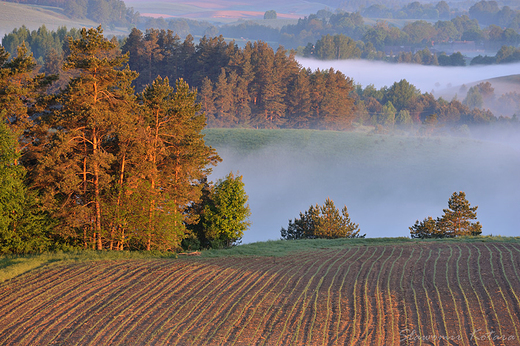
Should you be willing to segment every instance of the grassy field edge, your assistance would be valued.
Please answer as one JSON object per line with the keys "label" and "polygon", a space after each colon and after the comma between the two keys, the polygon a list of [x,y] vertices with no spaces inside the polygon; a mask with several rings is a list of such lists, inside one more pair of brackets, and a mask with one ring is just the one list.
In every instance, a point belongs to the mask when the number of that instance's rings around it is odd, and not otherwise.
{"label": "grassy field edge", "polygon": [[[428,239],[422,240],[403,237],[340,239],[316,239],[294,240],[273,240],[240,245],[225,249],[218,249],[204,250],[197,254],[197,258],[248,257],[252,256],[259,257],[282,257],[301,252],[307,252],[340,247],[367,246],[408,245],[426,244],[434,242],[463,243],[481,242],[496,243],[520,243],[520,237],[484,236],[477,237],[466,237],[447,239]],[[8,256],[0,256],[0,283],[4,282],[31,271],[54,265],[78,262],[101,261],[165,259],[166,258],[175,259],[179,258],[178,253],[153,251],[149,252],[141,251],[110,251],[76,250],[68,252],[58,252],[21,256],[14,255]]]}

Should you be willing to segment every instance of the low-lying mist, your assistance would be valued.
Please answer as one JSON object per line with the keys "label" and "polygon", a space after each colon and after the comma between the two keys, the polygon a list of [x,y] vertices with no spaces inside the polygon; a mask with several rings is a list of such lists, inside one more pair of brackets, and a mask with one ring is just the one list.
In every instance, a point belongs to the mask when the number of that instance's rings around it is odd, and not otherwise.
{"label": "low-lying mist", "polygon": [[518,216],[520,212],[520,180],[518,174],[520,167],[520,152],[506,145],[484,141],[449,137],[439,138],[371,135],[367,134],[318,131],[303,132],[297,144],[291,143],[264,146],[260,149],[244,153],[236,143],[232,146],[213,145],[224,160],[215,168],[211,179],[215,181],[232,171],[242,174],[252,214],[252,225],[243,238],[244,243],[280,239],[280,227],[287,227],[289,219],[293,219],[314,204],[323,204],[327,197],[333,199],[337,207],[347,206],[352,221],[360,225],[361,233],[366,233],[368,237],[386,237],[409,236],[409,228],[417,220],[422,220],[428,216],[436,217],[441,216],[450,196],[456,191],[464,191],[472,206],[478,206],[477,216],[483,227],[483,234],[518,236]]}
{"label": "low-lying mist", "polygon": [[[325,61],[310,59],[299,58],[298,61],[304,68],[326,70],[333,68],[340,71],[347,76],[353,79],[354,83],[360,84],[364,87],[372,83],[377,89],[386,86],[390,86],[395,82],[405,79],[423,92],[430,92],[434,90],[434,94],[442,94],[444,90],[459,86],[493,78],[511,75],[520,73],[520,63],[496,65],[480,65],[460,67],[427,66],[416,64],[392,64],[378,61],[356,60],[341,60]],[[458,95],[459,99],[463,99],[467,95]]]}

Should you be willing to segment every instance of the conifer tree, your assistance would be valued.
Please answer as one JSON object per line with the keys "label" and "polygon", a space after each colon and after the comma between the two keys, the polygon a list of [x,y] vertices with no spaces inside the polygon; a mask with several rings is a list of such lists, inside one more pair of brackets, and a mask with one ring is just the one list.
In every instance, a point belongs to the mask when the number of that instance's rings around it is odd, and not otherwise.
{"label": "conifer tree", "polygon": [[39,210],[39,206],[33,194],[29,192],[24,182],[25,171],[23,167],[17,163],[20,155],[16,150],[17,142],[15,134],[4,122],[0,120],[0,254],[22,254],[47,251],[51,244],[49,237],[50,221]]}
{"label": "conifer tree", "polygon": [[69,54],[66,59],[63,69],[76,71],[77,75],[57,97],[58,106],[52,108],[52,113],[45,122],[53,129],[45,157],[38,168],[38,183],[45,191],[49,207],[61,220],[60,229],[69,236],[77,238],[79,229],[83,231],[83,240],[86,247],[89,243],[100,251],[103,247],[108,226],[104,221],[103,205],[110,202],[109,194],[116,179],[113,170],[115,164],[117,148],[116,143],[119,129],[127,122],[133,122],[134,95],[130,83],[138,76],[135,72],[122,68],[128,57],[117,54],[115,44],[105,39],[102,34],[102,28],[82,29],[80,38],[75,40],[69,37]]}
{"label": "conifer tree", "polygon": [[281,237],[288,240],[292,239],[315,238],[364,238],[366,235],[360,235],[359,225],[352,222],[346,207],[342,208],[341,212],[336,208],[333,201],[328,197],[323,206],[317,205],[311,207],[303,215],[300,211],[300,218],[295,218],[294,221],[289,220],[289,225],[287,229],[281,228]]}
{"label": "conifer tree", "polygon": [[37,107],[42,91],[56,78],[52,76],[47,77],[43,74],[34,74],[36,63],[32,55],[24,44],[18,46],[17,55],[8,62],[9,55],[1,45],[0,48],[0,107],[4,111],[0,119],[9,124],[9,126],[15,133],[19,141],[16,149],[19,150],[26,145],[21,137],[27,129],[32,126],[31,115],[39,112],[41,108]]}
{"label": "conifer tree", "polygon": [[147,195],[148,205],[145,209],[148,213],[146,241],[146,249],[157,248],[165,249],[178,247],[186,231],[185,225],[197,221],[195,216],[186,213],[190,205],[197,202],[200,198],[203,186],[200,182],[211,172],[209,165],[213,165],[220,160],[214,149],[205,145],[201,132],[205,125],[204,115],[200,112],[200,105],[195,103],[196,93],[189,90],[188,84],[182,80],[177,81],[175,89],[169,85],[169,80],[158,77],[152,85],[146,87],[140,97],[142,103],[143,141],[146,158],[143,164],[144,169],[141,175],[146,177],[146,181],[149,191]]}
{"label": "conifer tree", "polygon": [[476,218],[476,211],[479,206],[470,207],[470,203],[466,200],[465,192],[453,192],[448,202],[448,209],[443,209],[445,215],[435,220],[431,216],[421,222],[417,220],[413,227],[409,227],[412,238],[449,238],[468,235],[477,236],[482,233],[480,222],[470,222]]}
{"label": "conifer tree", "polygon": [[359,225],[352,222],[350,219],[346,206],[344,206],[341,212],[336,208],[333,201],[329,198],[327,198],[323,206],[320,207],[321,216],[319,217],[315,226],[314,235],[318,238],[341,238],[346,237],[355,238],[359,233]]}
{"label": "conifer tree", "polygon": [[467,235],[472,235],[474,236],[482,234],[481,225],[478,221],[475,223],[470,221],[477,219],[476,212],[479,206],[471,207],[469,201],[467,201],[465,193],[461,191],[462,192],[454,192],[448,202],[448,209],[443,209],[444,215],[439,220],[439,228],[445,233],[447,237],[453,237]]}

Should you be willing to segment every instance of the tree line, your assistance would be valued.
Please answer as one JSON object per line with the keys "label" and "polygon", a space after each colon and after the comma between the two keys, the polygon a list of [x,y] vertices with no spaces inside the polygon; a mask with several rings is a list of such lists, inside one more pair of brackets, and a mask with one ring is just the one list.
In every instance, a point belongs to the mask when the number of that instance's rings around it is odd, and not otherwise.
{"label": "tree line", "polygon": [[[121,54],[116,44],[102,37],[102,28],[81,30],[77,39],[69,37],[63,70],[69,71],[70,77],[65,87],[54,93],[49,92],[49,87],[56,80],[56,76],[37,73],[35,61],[23,45],[19,47],[17,55],[11,59],[4,48],[0,46],[0,101],[2,112],[0,131],[0,253],[24,253],[56,248],[75,247],[114,250],[133,249],[154,250],[178,250],[186,238],[197,239],[200,245],[229,245],[239,240],[247,226],[248,206],[241,177],[230,175],[213,185],[206,182],[212,167],[221,160],[214,149],[205,145],[201,132],[207,122],[196,100],[196,92],[181,78],[172,86],[167,78],[158,77],[137,94],[131,85],[138,75],[127,66],[128,56]],[[232,224],[221,220],[234,219]]]}
{"label": "tree line", "polygon": [[[111,38],[112,45],[121,45],[122,52],[129,55],[128,65],[139,74],[131,84],[140,92],[158,76],[167,77],[171,81],[181,78],[198,90],[197,99],[206,115],[207,124],[212,127],[287,128],[348,129],[355,123],[392,128],[396,125],[418,125],[428,121],[447,127],[489,123],[495,123],[497,119],[489,109],[499,115],[512,116],[518,109],[520,95],[514,91],[495,98],[493,87],[489,85],[482,85],[468,89],[463,87],[459,92],[460,97],[449,101],[435,98],[431,93],[423,93],[405,80],[377,90],[371,85],[362,88],[342,73],[331,69],[311,71],[300,66],[292,52],[280,47],[276,51],[263,41],[249,43],[241,48],[233,41],[228,42],[222,37],[203,37],[197,44],[190,35],[183,40],[171,30],[149,29],[144,33],[134,28],[128,37],[121,41]],[[51,47],[51,53],[46,53],[42,71],[63,76],[52,86],[56,90],[66,85],[70,72],[62,69],[64,57],[69,50],[66,39],[59,54]],[[56,42],[61,36],[70,34],[77,38],[79,31],[62,28],[56,33],[41,28],[30,33],[27,42],[37,43],[32,50],[43,52],[44,42]],[[343,50],[334,50],[332,45],[317,45],[317,49],[332,54],[355,51],[358,47],[348,38]],[[423,62],[437,59],[427,49],[416,53]],[[455,64],[463,58],[459,53],[444,57]],[[23,41],[13,40],[14,34],[9,34],[6,42],[11,49],[14,43]],[[507,54],[518,55],[517,49],[497,54],[504,58]],[[29,33],[22,28],[15,33]],[[334,43],[335,38],[329,37],[329,41]],[[38,39],[46,36],[48,40]],[[499,121],[508,121],[499,117]]]}
{"label": "tree line", "polygon": [[244,48],[238,47],[235,42],[226,42],[222,36],[210,38],[204,37],[195,45],[190,35],[183,41],[171,31],[149,29],[144,33],[134,28],[122,48],[123,52],[130,53],[129,66],[141,73],[136,82],[137,89],[159,75],[185,79],[193,86],[199,88],[199,99],[208,121],[208,125],[213,127],[300,128],[346,129],[351,126],[353,111],[353,101],[349,96],[353,88],[352,81],[340,72],[332,70],[314,72],[302,68],[295,59],[293,54],[280,47],[275,52],[267,43],[260,41],[246,44]]}

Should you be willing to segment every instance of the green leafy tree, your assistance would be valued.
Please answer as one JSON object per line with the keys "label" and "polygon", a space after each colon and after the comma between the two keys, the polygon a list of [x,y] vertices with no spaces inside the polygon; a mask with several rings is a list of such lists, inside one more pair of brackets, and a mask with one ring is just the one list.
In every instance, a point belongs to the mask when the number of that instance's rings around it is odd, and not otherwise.
{"label": "green leafy tree", "polygon": [[51,243],[49,238],[50,224],[44,213],[39,212],[40,207],[37,203],[34,195],[30,193],[24,183],[25,169],[17,163],[20,155],[16,151],[17,142],[15,134],[7,126],[4,122],[0,120],[0,254],[23,254],[41,252],[50,249]]}
{"label": "green leafy tree", "polygon": [[466,97],[463,102],[463,104],[467,106],[471,109],[478,108],[482,108],[483,104],[483,97],[477,85],[469,89]]}
{"label": "green leafy tree", "polygon": [[295,218],[294,221],[289,220],[289,224],[287,229],[281,228],[281,238],[289,240],[294,239],[317,238],[362,238],[366,235],[360,235],[359,225],[352,222],[345,205],[341,211],[336,208],[333,201],[328,197],[323,205],[319,207],[318,203],[314,206],[310,206],[309,210],[302,214],[300,211],[300,218]]}
{"label": "green leafy tree", "polygon": [[247,203],[248,197],[245,191],[242,176],[235,176],[231,173],[224,179],[218,180],[212,189],[209,200],[204,209],[201,221],[205,230],[205,238],[214,246],[218,246],[218,244],[229,246],[240,241],[244,233],[251,224],[247,219],[250,215],[250,209]]}

